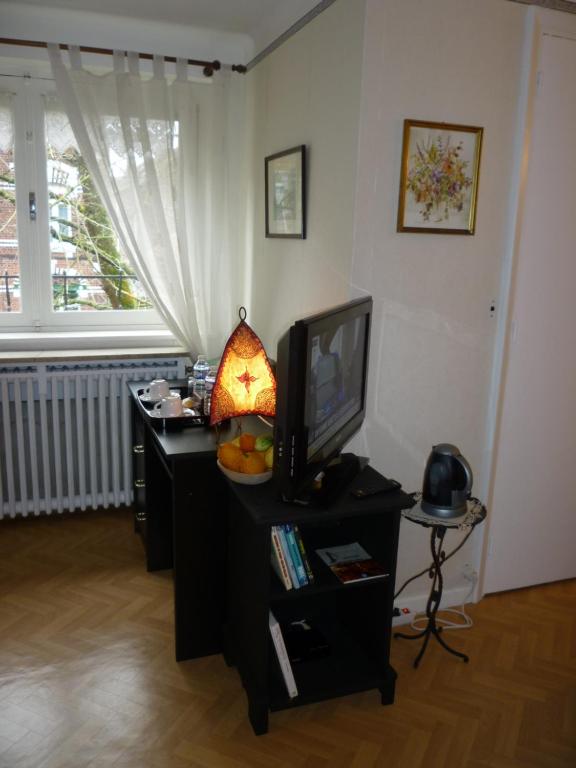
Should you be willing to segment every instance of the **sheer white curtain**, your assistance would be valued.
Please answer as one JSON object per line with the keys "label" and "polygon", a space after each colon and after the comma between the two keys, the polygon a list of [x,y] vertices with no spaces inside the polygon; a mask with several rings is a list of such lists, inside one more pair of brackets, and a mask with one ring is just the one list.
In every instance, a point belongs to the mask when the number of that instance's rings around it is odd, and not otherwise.
{"label": "sheer white curtain", "polygon": [[169,81],[165,76],[163,59],[155,58],[153,76],[145,78],[139,71],[138,54],[114,54],[114,72],[98,76],[82,68],[79,51],[70,50],[70,67],[66,66],[58,46],[49,46],[49,54],[57,89],[82,154],[117,233],[121,247],[169,329],[192,354],[219,355],[236,321],[239,304],[249,304],[246,255],[245,164],[246,114],[242,78],[220,73],[205,82],[188,81],[188,68],[184,60],[176,64],[176,78]]}

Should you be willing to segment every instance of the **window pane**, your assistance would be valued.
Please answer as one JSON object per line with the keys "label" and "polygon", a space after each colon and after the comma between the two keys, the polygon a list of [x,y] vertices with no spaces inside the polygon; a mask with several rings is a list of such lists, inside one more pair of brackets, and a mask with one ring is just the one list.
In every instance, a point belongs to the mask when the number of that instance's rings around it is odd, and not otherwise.
{"label": "window pane", "polygon": [[152,307],[133,271],[120,252],[118,242],[83,159],[79,152],[66,116],[52,97],[46,99],[46,134],[52,288],[52,303],[54,311],[134,310],[151,309]]}
{"label": "window pane", "polygon": [[12,108],[12,96],[8,94],[0,94],[0,313],[21,311],[20,290],[20,265],[17,226],[14,151],[14,138]]}

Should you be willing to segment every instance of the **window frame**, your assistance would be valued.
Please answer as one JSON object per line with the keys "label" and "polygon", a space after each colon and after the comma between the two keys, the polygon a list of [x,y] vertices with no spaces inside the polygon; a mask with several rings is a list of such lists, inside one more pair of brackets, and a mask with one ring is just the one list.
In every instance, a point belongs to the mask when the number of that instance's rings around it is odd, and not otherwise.
{"label": "window frame", "polygon": [[[17,226],[21,303],[22,311],[17,313],[0,312],[0,335],[34,333],[36,338],[43,333],[52,334],[71,330],[93,334],[102,331],[102,340],[109,346],[111,334],[118,337],[149,330],[158,338],[165,337],[169,344],[177,343],[156,310],[86,310],[79,312],[57,312],[52,309],[52,290],[49,216],[50,212],[43,95],[55,93],[55,86],[48,66],[34,62],[34,74],[30,74],[26,66],[0,59],[0,91],[13,94],[14,148]],[[36,198],[36,220],[32,221],[29,215],[29,193],[34,193]],[[101,341],[96,334],[94,346],[102,346]]]}

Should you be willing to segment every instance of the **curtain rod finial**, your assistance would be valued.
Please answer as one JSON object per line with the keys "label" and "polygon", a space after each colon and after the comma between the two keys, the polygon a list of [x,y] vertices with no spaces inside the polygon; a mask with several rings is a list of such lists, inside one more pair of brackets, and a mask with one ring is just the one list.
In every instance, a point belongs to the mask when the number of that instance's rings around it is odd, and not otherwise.
{"label": "curtain rod finial", "polygon": [[207,77],[212,77],[215,71],[221,70],[221,62],[218,60],[214,60],[209,64],[205,66],[203,70],[203,74]]}

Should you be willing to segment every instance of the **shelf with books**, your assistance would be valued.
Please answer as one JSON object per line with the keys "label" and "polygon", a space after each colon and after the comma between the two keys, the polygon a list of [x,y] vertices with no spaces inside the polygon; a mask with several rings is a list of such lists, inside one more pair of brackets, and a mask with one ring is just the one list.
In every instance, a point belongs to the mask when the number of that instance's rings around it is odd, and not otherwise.
{"label": "shelf with books", "polygon": [[[299,594],[320,593],[344,588],[349,589],[363,586],[369,581],[390,579],[390,570],[385,564],[391,562],[391,552],[387,531],[388,523],[386,519],[371,517],[364,519],[355,517],[349,520],[344,519],[334,523],[319,526],[300,524],[298,528],[309,565],[314,577],[313,583],[299,588]],[[284,582],[273,578],[271,588],[272,599],[294,599],[294,590],[288,596]]]}
{"label": "shelf with books", "polygon": [[344,584],[336,577],[329,567],[324,564],[316,554],[310,555],[310,561],[315,574],[315,579],[313,583],[302,587],[297,590],[286,590],[277,577],[273,575],[270,586],[270,598],[272,602],[294,601],[306,596],[322,595],[343,590],[354,591],[365,588],[370,582],[371,586],[376,581],[382,584],[390,581],[389,573],[377,579],[359,580]]}

